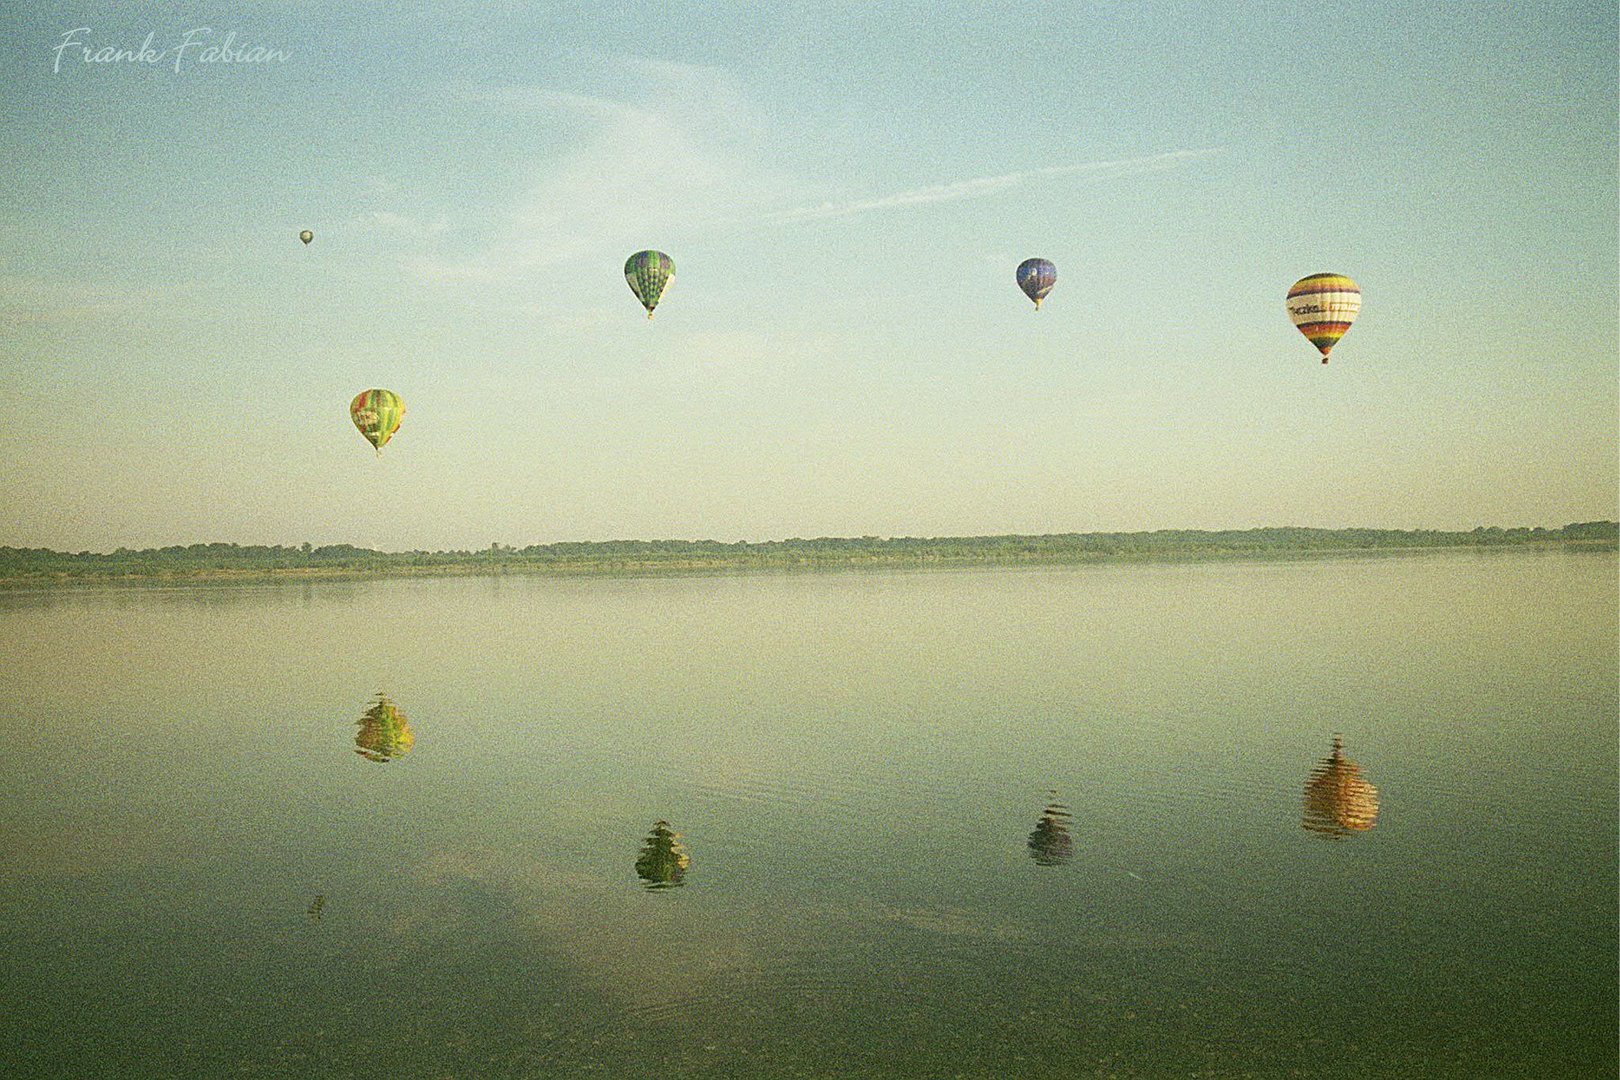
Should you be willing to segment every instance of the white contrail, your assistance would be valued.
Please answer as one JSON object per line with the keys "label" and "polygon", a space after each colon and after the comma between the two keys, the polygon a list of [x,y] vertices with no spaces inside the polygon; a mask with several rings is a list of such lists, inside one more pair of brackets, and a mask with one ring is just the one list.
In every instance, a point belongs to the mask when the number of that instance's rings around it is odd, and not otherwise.
{"label": "white contrail", "polygon": [[1182,150],[1141,157],[1054,166],[923,187],[868,200],[823,203],[819,205],[795,208],[772,215],[771,220],[783,222],[832,218],[898,207],[956,200],[1005,190],[1036,178],[1075,175],[1117,175],[1161,169],[1217,153],[1214,149]]}

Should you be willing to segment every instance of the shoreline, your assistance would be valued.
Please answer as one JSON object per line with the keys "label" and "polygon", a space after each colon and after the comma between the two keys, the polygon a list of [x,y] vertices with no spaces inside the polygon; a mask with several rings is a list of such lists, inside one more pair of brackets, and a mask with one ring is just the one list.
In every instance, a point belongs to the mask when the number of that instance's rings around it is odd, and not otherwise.
{"label": "shoreline", "polygon": [[67,590],[82,587],[220,585],[466,577],[672,577],[900,570],[938,570],[1223,562],[1280,562],[1365,557],[1400,557],[1457,552],[1522,553],[1613,553],[1620,549],[1616,541],[1555,539],[1502,543],[1227,548],[1206,550],[997,552],[952,555],[890,552],[805,557],[778,553],[756,555],[721,553],[644,558],[579,555],[541,559],[516,556],[414,564],[386,561],[409,556],[378,555],[378,565],[248,567],[202,567],[138,572],[87,570],[82,572],[50,571],[0,577],[0,591]]}

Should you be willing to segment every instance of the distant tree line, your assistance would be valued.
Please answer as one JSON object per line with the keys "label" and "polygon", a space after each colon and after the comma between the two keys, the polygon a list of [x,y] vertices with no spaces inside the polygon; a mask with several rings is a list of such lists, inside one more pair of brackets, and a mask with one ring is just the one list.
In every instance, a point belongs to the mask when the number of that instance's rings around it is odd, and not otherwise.
{"label": "distant tree line", "polygon": [[731,543],[709,540],[569,542],[515,548],[496,543],[479,550],[381,552],[345,544],[282,546],[211,543],[103,553],[0,547],[0,581],[83,578],[220,576],[291,572],[322,574],[364,573],[617,572],[883,565],[1069,563],[1138,558],[1189,558],[1530,545],[1613,549],[1620,540],[1620,525],[1612,521],[1575,523],[1557,529],[1480,527],[1470,531],[1280,528],[1218,531],[1187,530],[966,537],[826,538]]}

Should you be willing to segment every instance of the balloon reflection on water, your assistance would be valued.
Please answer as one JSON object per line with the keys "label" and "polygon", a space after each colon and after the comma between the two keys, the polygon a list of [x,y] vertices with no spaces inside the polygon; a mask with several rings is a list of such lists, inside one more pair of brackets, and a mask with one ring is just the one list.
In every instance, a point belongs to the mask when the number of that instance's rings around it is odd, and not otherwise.
{"label": "balloon reflection on water", "polygon": [[681,841],[680,834],[674,832],[667,821],[659,820],[655,824],[651,833],[643,843],[635,868],[638,875],[648,889],[660,889],[680,886],[691,861]]}
{"label": "balloon reflection on water", "polygon": [[377,699],[358,721],[358,731],[355,737],[356,753],[370,761],[386,763],[410,752],[414,744],[415,737],[404,714],[383,694],[379,693]]}
{"label": "balloon reflection on water", "polygon": [[1054,800],[1047,805],[1033,832],[1029,835],[1028,844],[1031,856],[1038,865],[1047,866],[1063,865],[1073,857],[1073,841],[1069,831],[1069,822],[1073,819],[1068,807]]}
{"label": "balloon reflection on water", "polygon": [[1338,839],[1373,828],[1379,812],[1379,799],[1376,787],[1361,777],[1359,764],[1343,755],[1342,739],[1335,734],[1331,755],[1318,763],[1304,789],[1302,826],[1307,830],[1330,839]]}

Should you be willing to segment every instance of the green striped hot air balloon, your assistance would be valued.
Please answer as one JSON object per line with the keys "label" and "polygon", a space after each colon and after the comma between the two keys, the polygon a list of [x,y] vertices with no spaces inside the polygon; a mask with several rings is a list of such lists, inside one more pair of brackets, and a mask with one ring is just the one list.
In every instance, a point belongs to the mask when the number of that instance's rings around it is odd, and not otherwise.
{"label": "green striped hot air balloon", "polygon": [[673,279],[675,271],[673,260],[666,254],[652,249],[634,253],[626,262],[624,272],[630,288],[646,309],[650,320],[664,291]]}
{"label": "green striped hot air balloon", "polygon": [[405,413],[404,403],[398,395],[386,389],[367,389],[354,398],[350,406],[351,419],[359,431],[377,450],[379,457],[381,449],[390,439],[398,428]]}

